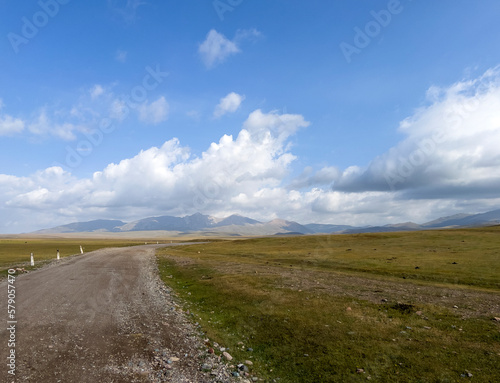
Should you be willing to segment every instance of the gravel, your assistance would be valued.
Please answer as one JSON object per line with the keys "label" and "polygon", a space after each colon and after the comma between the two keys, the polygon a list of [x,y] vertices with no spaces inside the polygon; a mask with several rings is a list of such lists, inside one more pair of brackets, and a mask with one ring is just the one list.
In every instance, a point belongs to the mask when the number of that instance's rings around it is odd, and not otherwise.
{"label": "gravel", "polygon": [[[16,291],[16,382],[100,382],[104,383],[123,382],[228,383],[237,380],[231,375],[235,368],[230,368],[221,357],[209,351],[199,327],[191,322],[188,315],[181,309],[181,303],[172,291],[163,284],[158,275],[155,255],[156,245],[134,247],[105,249],[82,255],[66,258],[41,269],[17,276],[15,281]],[[7,313],[7,281],[1,281],[0,286],[0,312]],[[0,344],[7,344],[8,334],[5,325],[0,330]],[[0,373],[0,381],[11,381],[5,367]],[[7,347],[0,347],[0,360],[7,360]]]}

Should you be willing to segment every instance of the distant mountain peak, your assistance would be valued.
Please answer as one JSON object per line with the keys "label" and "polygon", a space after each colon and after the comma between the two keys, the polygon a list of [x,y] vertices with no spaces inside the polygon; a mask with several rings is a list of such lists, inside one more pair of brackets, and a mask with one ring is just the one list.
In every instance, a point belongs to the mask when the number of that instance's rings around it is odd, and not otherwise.
{"label": "distant mountain peak", "polygon": [[117,232],[140,231],[165,231],[185,233],[209,232],[213,234],[239,235],[273,235],[278,234],[351,233],[374,232],[385,232],[409,230],[422,230],[449,227],[468,227],[500,224],[500,208],[489,212],[477,214],[458,214],[438,219],[421,225],[411,222],[390,224],[383,226],[355,227],[346,225],[314,224],[303,225],[297,222],[276,218],[268,222],[262,222],[237,214],[232,214],[223,218],[219,218],[203,214],[198,212],[184,217],[166,216],[150,217],[127,223],[119,220],[112,220],[100,219],[84,222],[77,222],[37,231],[37,234],[74,233],[83,232]]}
{"label": "distant mountain peak", "polygon": [[203,213],[196,212],[198,213],[195,213],[189,216],[185,216],[188,217],[209,217],[205,215],[201,214]]}

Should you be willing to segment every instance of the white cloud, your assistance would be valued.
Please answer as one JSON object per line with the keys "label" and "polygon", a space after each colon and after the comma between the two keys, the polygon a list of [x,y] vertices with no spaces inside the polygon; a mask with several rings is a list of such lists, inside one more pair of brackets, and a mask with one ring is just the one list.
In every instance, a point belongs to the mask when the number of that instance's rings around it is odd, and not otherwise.
{"label": "white cloud", "polygon": [[[251,114],[236,138],[226,135],[210,145],[199,157],[191,156],[188,148],[181,146],[178,140],[172,139],[160,147],[142,151],[134,157],[108,166],[90,178],[76,180],[68,173],[59,168],[53,168],[29,177],[29,182],[22,183],[15,177],[9,179],[9,183],[18,185],[16,190],[1,197],[10,211],[27,209],[49,212],[58,212],[59,220],[76,219],[116,216],[123,219],[146,214],[155,214],[159,211],[182,215],[202,211],[213,211],[227,208],[228,201],[242,193],[253,199],[258,198],[260,190],[278,188],[282,180],[289,172],[289,168],[295,157],[287,148],[286,140],[298,129],[309,125],[301,115],[280,115],[275,112],[267,113],[257,110]],[[141,179],[141,186],[137,186],[137,179]]]}
{"label": "white cloud", "polygon": [[220,63],[226,60],[229,56],[240,52],[240,50],[236,44],[228,39],[222,34],[212,29],[208,34],[204,42],[199,45],[198,51],[207,68],[211,68]]}
{"label": "white cloud", "polygon": [[32,113],[27,119],[15,118],[7,114],[0,113],[0,135],[10,135],[23,133],[22,137],[27,139],[53,137],[68,141],[75,140],[79,134],[91,131],[104,117],[119,118],[126,118],[125,110],[120,110],[119,105],[113,102],[115,99],[113,93],[100,84],[96,84],[88,88],[77,94],[76,99],[66,102],[63,100],[59,100],[51,104],[47,104],[37,108]]}
{"label": "white cloud", "polygon": [[91,98],[94,100],[100,96],[105,93],[105,89],[101,86],[102,85],[96,84],[90,91]]}
{"label": "white cloud", "polygon": [[53,136],[68,141],[76,139],[76,132],[83,132],[87,130],[83,125],[79,125],[69,122],[57,122],[52,119],[47,112],[46,108],[42,108],[39,112],[37,117],[28,123],[28,128],[31,133],[38,136]]}
{"label": "white cloud", "polygon": [[169,104],[163,96],[148,104],[147,102],[142,104],[138,107],[139,119],[140,121],[151,124],[157,124],[167,120],[169,111]]}
{"label": "white cloud", "polygon": [[8,136],[20,133],[24,130],[25,126],[25,122],[21,119],[13,117],[9,115],[0,115],[0,136]]}
{"label": "white cloud", "polygon": [[458,82],[447,88],[431,87],[427,94],[431,104],[418,110],[400,124],[400,131],[406,134],[407,138],[385,153],[374,159],[367,169],[353,168],[347,169],[335,185],[336,190],[360,192],[367,191],[403,191],[408,197],[445,199],[451,197],[475,198],[491,196],[500,185],[500,155],[498,148],[500,135],[500,68],[495,68],[476,79]]}
{"label": "white cloud", "polygon": [[[25,122],[21,119],[13,117],[9,115],[0,113],[0,132],[0,136],[8,136],[20,133],[24,130],[25,126]],[[0,112],[4,107],[4,102],[0,97]]]}
{"label": "white cloud", "polygon": [[99,84],[95,84],[76,95],[76,99],[69,102],[60,101],[42,106],[35,110],[29,118],[23,119],[14,117],[6,113],[2,113],[4,108],[2,100],[0,98],[0,136],[9,136],[22,133],[24,138],[43,137],[53,137],[68,141],[77,139],[81,134],[91,132],[105,119],[112,119],[120,123],[132,116],[136,117],[139,121],[151,124],[157,124],[166,120],[169,112],[169,105],[163,96],[152,102],[146,102],[139,104],[135,101],[130,101],[130,95],[117,95],[111,90],[114,85],[106,86]]}
{"label": "white cloud", "polygon": [[130,111],[129,112],[129,108],[123,100],[119,99],[114,99],[109,107],[109,117],[115,119],[119,121],[123,121],[128,115]]}
{"label": "white cloud", "polygon": [[214,117],[219,118],[228,113],[233,113],[238,109],[245,98],[245,95],[240,95],[234,92],[231,92],[226,96],[222,98],[219,103],[216,107],[214,111]]}
{"label": "white cloud", "polygon": [[397,145],[374,159],[367,169],[353,165],[342,171],[333,166],[325,166],[317,170],[309,167],[288,182],[296,158],[291,149],[291,138],[299,129],[309,124],[302,116],[257,110],[250,114],[236,137],[225,135],[211,145],[199,156],[190,155],[190,150],[174,138],[161,146],[143,150],[134,157],[109,165],[89,178],[78,179],[59,168],[50,168],[28,177],[0,175],[0,233],[29,226],[29,222],[37,222],[38,227],[54,226],[68,221],[102,218],[135,219],[158,214],[185,215],[199,211],[206,214],[238,213],[262,220],[278,217],[306,223],[310,222],[361,225],[376,225],[409,221],[421,223],[446,215],[468,212],[479,212],[497,209],[500,204],[500,155],[497,148],[500,137],[500,75],[495,68],[477,79],[463,81],[446,88],[433,88],[428,93],[430,103],[400,123],[400,129],[407,137]]}
{"label": "white cloud", "polygon": [[204,42],[199,45],[198,52],[200,55],[202,60],[207,68],[210,69],[223,62],[230,56],[241,52],[240,46],[245,40],[255,41],[263,35],[255,29],[243,30],[238,30],[234,36],[233,40],[229,40],[227,37],[213,29],[209,31]]}

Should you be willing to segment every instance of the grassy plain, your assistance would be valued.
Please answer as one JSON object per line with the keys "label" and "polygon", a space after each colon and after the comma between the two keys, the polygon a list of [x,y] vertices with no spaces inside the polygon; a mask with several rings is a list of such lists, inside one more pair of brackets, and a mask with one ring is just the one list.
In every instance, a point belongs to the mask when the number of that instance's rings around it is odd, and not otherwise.
{"label": "grassy plain", "polygon": [[137,240],[118,239],[64,238],[8,238],[4,237],[0,239],[0,276],[6,275],[7,269],[14,266],[23,267],[28,270],[31,268],[30,263],[30,253],[34,253],[35,263],[35,267],[42,265],[52,260],[56,259],[57,250],[61,251],[59,256],[64,257],[80,253],[80,244],[86,253],[105,247],[118,247],[138,245],[145,243]]}
{"label": "grassy plain", "polygon": [[166,248],[158,251],[159,270],[163,280],[177,292],[209,338],[228,348],[236,363],[248,360],[253,362],[250,372],[264,381],[291,382],[500,382],[500,322],[493,319],[500,316],[500,227],[465,230],[446,230],[421,232],[265,238],[207,243],[175,248]]}

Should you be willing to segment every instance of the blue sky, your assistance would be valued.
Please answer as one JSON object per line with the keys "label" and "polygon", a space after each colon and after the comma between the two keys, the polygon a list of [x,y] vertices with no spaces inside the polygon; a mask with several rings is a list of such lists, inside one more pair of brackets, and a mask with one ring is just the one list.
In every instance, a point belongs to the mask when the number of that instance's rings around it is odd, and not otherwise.
{"label": "blue sky", "polygon": [[496,1],[324,1],[244,0],[194,1],[112,0],[106,1],[48,0],[19,2],[0,0],[0,233],[17,233],[70,222],[102,218],[132,220],[151,215],[183,215],[198,212],[220,216],[236,213],[263,220],[279,217],[304,223],[313,222],[364,225],[410,221],[423,222],[444,215],[492,210],[499,207],[500,165],[500,74],[500,4]]}

